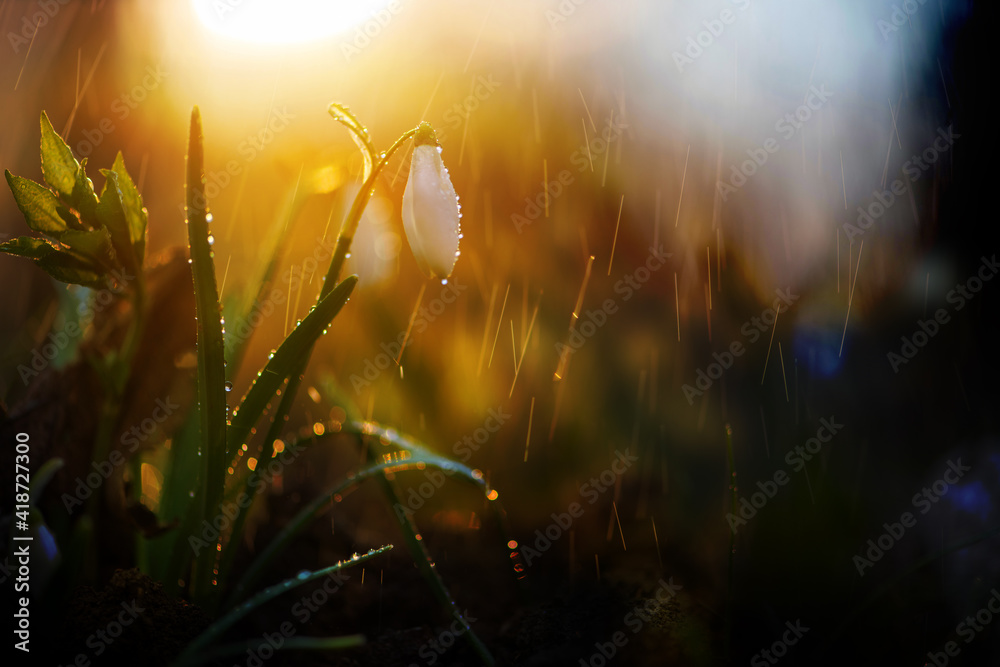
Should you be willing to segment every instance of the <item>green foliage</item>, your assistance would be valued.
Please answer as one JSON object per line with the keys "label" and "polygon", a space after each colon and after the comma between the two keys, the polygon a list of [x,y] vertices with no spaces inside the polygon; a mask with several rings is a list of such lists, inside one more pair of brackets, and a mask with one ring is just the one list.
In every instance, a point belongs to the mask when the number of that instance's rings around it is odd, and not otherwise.
{"label": "green foliage", "polygon": [[147,216],[142,201],[119,153],[111,170],[101,170],[106,180],[100,199],[95,195],[92,183],[85,173],[85,164],[77,161],[66,143],[54,130],[44,111],[41,116],[41,160],[44,185],[5,171],[5,176],[16,203],[30,229],[44,237],[20,237],[0,244],[0,252],[32,259],[37,265],[59,281],[93,287],[102,287],[120,282],[140,271],[144,259]]}
{"label": "green foliage", "polygon": [[[270,460],[313,349],[349,299],[358,277],[339,278],[355,233],[379,175],[391,157],[417,132],[406,131],[385,153],[376,153],[367,130],[345,106],[332,104],[330,114],[350,130],[365,159],[363,182],[340,232],[326,277],[314,306],[264,363],[248,393],[230,416],[227,400],[227,364],[240,361],[246,340],[233,347],[228,358],[209,229],[208,205],[204,190],[204,144],[200,112],[196,106],[191,114],[186,183],[187,225],[197,324],[197,400],[186,423],[173,436],[171,450],[165,458],[158,517],[166,524],[179,519],[179,527],[150,539],[138,535],[137,553],[149,555],[148,569],[176,593],[184,592],[218,619],[177,660],[182,665],[246,651],[247,642],[218,646],[223,634],[249,612],[287,590],[386,552],[391,545],[276,585],[250,596],[251,586],[262,576],[265,568],[319,513],[331,497],[367,479],[376,480],[391,506],[399,501],[391,474],[430,466],[489,491],[478,473],[390,430],[370,424],[348,423],[342,430],[365,443],[367,465],[310,502],[252,564],[230,591],[226,606],[218,605],[243,537],[248,507],[204,549],[191,549],[192,540],[222,514],[223,500],[240,489],[251,498],[261,479],[258,471],[227,474],[266,417],[271,421],[256,456],[262,464]],[[85,171],[86,161],[78,162],[43,112],[41,118],[41,165],[45,185],[6,172],[7,181],[29,228],[40,236],[23,236],[0,244],[0,251],[31,260],[57,280],[99,288],[135,278],[132,321],[121,352],[113,352],[105,359],[92,360],[107,391],[100,415],[93,459],[104,460],[121,413],[122,400],[138,340],[145,323],[143,267],[148,213],[119,152],[111,169],[100,170],[106,180],[98,197]],[[437,573],[412,518],[397,516],[407,547],[445,613],[465,626],[464,635],[487,665],[493,658],[465,621]],[[66,543],[64,566],[77,567],[92,552],[97,503],[91,502]],[[300,637],[286,648],[325,650],[359,645],[364,637]],[[258,292],[270,281],[282,253],[284,239],[278,238]],[[133,498],[141,499],[141,457],[131,461]],[[292,213],[303,203],[293,195]],[[377,459],[382,448],[391,448],[390,454]],[[268,414],[271,403],[280,394],[277,407]],[[38,474],[51,477],[51,466]],[[493,493],[491,505],[501,515]]]}
{"label": "green foliage", "polygon": [[[210,520],[218,514],[224,490],[226,468],[225,453],[227,406],[226,400],[224,346],[219,299],[212,252],[209,240],[208,213],[204,190],[204,150],[200,110],[195,106],[191,116],[187,171],[187,202],[188,232],[196,307],[197,329],[197,388],[201,430],[199,440],[202,464],[199,517]],[[215,550],[197,559],[193,587],[198,595],[211,597]],[[128,226],[123,216],[120,222],[127,232]]]}

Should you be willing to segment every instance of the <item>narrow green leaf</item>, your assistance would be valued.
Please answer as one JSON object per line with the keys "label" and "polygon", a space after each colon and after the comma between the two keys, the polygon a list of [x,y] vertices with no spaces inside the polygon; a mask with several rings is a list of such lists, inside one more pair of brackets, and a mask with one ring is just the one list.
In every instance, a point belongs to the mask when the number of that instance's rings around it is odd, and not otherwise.
{"label": "narrow green leaf", "polygon": [[82,285],[99,289],[105,287],[107,283],[106,276],[101,269],[65,251],[56,251],[47,254],[40,259],[36,260],[36,264],[54,278],[62,282]]}
{"label": "narrow green leaf", "polygon": [[84,174],[87,160],[85,157],[79,167],[76,180],[69,201],[72,206],[77,210],[82,221],[89,228],[98,228],[102,226],[97,217],[98,199],[91,180]]}
{"label": "narrow green leaf", "polygon": [[311,572],[304,572],[296,577],[262,590],[245,603],[235,608],[214,623],[193,641],[178,658],[175,664],[190,664],[190,660],[198,655],[238,621],[265,603],[288,591],[346,568],[361,564],[392,549],[392,545],[387,545],[369,551],[363,555],[358,555],[334,565]]}
{"label": "narrow green leaf", "polygon": [[28,179],[17,176],[5,170],[6,179],[13,194],[16,204],[24,216],[26,222],[32,230],[57,238],[67,229],[67,225],[58,212],[60,205],[58,200],[53,193],[42,185]]}
{"label": "narrow green leaf", "polygon": [[[228,604],[237,604],[276,556],[287,547],[292,539],[324,510],[334,496],[338,494],[343,495],[366,479],[373,478],[380,479],[388,469],[395,474],[410,470],[420,470],[422,466],[435,468],[459,480],[476,485],[487,496],[490,490],[484,480],[465,465],[434,453],[421,444],[390,429],[385,429],[371,422],[362,423],[344,423],[340,433],[351,433],[358,436],[370,436],[372,448],[378,443],[385,443],[406,452],[405,456],[394,455],[378,463],[374,462],[375,452],[369,447],[369,466],[350,475],[327,489],[299,511],[256,557],[230,595]],[[491,503],[499,518],[503,512],[498,500]],[[286,451],[292,451],[301,445],[294,442],[286,444]],[[332,430],[326,432],[332,437],[338,434]]]}
{"label": "narrow green leaf", "polygon": [[60,242],[67,246],[74,252],[84,257],[91,259],[93,264],[97,264],[105,267],[110,271],[116,269],[116,254],[112,244],[111,236],[106,228],[96,230],[83,231],[75,230],[68,230],[61,235]]}
{"label": "narrow green leaf", "polygon": [[44,110],[40,118],[41,132],[41,166],[44,179],[55,191],[67,201],[71,200],[78,176],[80,165],[74,157],[70,148],[58,133],[56,133]]}
{"label": "narrow green leaf", "polygon": [[[204,147],[200,111],[197,106],[192,110],[189,140],[186,189],[189,243],[196,302],[198,369],[198,393],[202,448],[204,501],[201,515],[211,521],[218,512],[224,489],[226,466],[226,404],[224,346],[219,299],[212,251],[208,239],[207,203],[204,191]],[[211,584],[216,551],[205,550],[196,560],[196,569],[193,587],[196,595],[212,604],[215,593]],[[117,174],[106,172],[109,178],[117,181]]]}
{"label": "narrow green leaf", "polygon": [[85,231],[89,228],[86,227],[72,210],[60,204],[56,209],[57,213],[70,230],[75,230]]}
{"label": "narrow green leaf", "polygon": [[31,480],[30,505],[37,506],[45,488],[54,476],[64,465],[64,459],[57,457],[47,460],[33,475]]}
{"label": "narrow green leaf", "polygon": [[199,655],[192,657],[184,663],[186,667],[210,662],[229,656],[243,656],[249,653],[259,655],[262,648],[267,646],[274,650],[288,651],[293,650],[326,651],[347,649],[365,645],[366,639],[362,633],[337,637],[299,637],[295,636],[287,638],[278,646],[264,639],[229,643],[210,649]]}
{"label": "narrow green leaf", "polygon": [[358,280],[356,274],[347,277],[312,310],[278,348],[254,382],[238,408],[233,413],[232,423],[227,436],[227,448],[230,461],[249,435],[251,428],[257,423],[266,407],[282,384],[310,353],[313,345],[347,301]]}
{"label": "narrow green leaf", "polygon": [[18,237],[12,240],[0,244],[0,251],[7,254],[35,259],[40,259],[53,252],[57,249],[45,240],[33,237]]}
{"label": "narrow green leaf", "polygon": [[146,239],[147,221],[147,213],[143,205],[142,198],[126,169],[122,153],[119,152],[113,165],[112,169],[118,176],[118,181],[126,220],[128,224],[131,240],[138,263],[141,267],[143,262]]}
{"label": "narrow green leaf", "polygon": [[202,462],[199,456],[200,419],[198,406],[194,405],[180,428],[174,435],[162,486],[162,491],[158,512],[161,523],[180,520],[177,532],[165,534],[150,541],[150,574],[158,581],[162,581],[171,593],[180,594],[179,580],[189,578],[192,549],[176,547],[199,532],[197,508],[201,505],[199,491],[201,487],[199,478]]}
{"label": "narrow green leaf", "polygon": [[131,271],[137,271],[139,266],[133,249],[131,235],[128,223],[126,219],[121,190],[118,181],[118,176],[114,171],[101,169],[101,173],[105,176],[106,180],[96,208],[96,217],[100,224],[110,232],[111,240],[122,266]]}

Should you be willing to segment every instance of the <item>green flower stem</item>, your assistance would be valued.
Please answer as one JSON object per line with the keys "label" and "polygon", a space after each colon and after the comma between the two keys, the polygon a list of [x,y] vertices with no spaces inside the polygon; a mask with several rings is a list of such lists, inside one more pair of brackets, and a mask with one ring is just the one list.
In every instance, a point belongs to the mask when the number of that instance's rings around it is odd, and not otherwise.
{"label": "green flower stem", "polygon": [[[134,291],[131,298],[134,315],[129,325],[120,354],[111,353],[103,360],[92,360],[101,380],[105,394],[102,403],[95,439],[92,461],[105,461],[110,454],[112,437],[119,425],[126,386],[132,366],[145,326],[145,290],[144,277],[141,271],[137,271]],[[102,494],[95,491],[88,500],[85,511],[93,526],[98,524]],[[87,548],[96,549],[96,544]]]}
{"label": "green flower stem", "polygon": [[331,264],[324,280],[321,296],[336,283],[348,254],[363,213],[374,190],[376,179],[394,153],[408,140],[417,133],[417,128],[413,128],[400,136],[375,165],[356,196],[350,212],[340,232]]}

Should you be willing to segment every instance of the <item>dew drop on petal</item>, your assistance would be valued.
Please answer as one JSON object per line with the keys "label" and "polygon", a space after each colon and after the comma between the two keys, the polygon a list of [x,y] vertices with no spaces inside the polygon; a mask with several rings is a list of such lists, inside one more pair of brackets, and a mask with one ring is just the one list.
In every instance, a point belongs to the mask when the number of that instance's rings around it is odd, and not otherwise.
{"label": "dew drop on petal", "polygon": [[228,392],[232,391],[233,386],[232,382],[226,380],[225,384],[225,388],[226,392]]}
{"label": "dew drop on petal", "polygon": [[207,238],[207,241],[209,245],[210,246],[214,245],[215,240],[214,236],[210,234]]}

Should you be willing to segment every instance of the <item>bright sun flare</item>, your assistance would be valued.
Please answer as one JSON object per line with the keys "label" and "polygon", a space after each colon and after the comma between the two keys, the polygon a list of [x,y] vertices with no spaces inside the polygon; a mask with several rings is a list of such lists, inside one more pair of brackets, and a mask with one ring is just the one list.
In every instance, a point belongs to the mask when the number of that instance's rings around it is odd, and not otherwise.
{"label": "bright sun flare", "polygon": [[390,0],[192,0],[193,8],[203,23],[215,33],[233,40],[266,44],[287,44],[314,41],[345,31],[368,19],[385,21],[387,17],[378,17],[378,11],[390,4]]}

